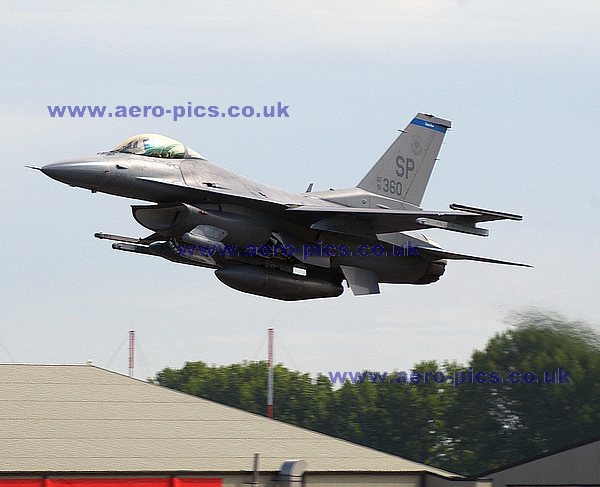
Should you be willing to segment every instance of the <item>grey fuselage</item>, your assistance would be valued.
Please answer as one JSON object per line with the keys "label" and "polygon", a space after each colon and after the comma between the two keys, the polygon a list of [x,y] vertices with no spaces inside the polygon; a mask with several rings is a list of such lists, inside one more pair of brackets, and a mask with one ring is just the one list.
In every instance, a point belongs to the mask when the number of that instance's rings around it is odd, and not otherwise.
{"label": "grey fuselage", "polygon": [[230,287],[245,292],[282,300],[297,300],[339,296],[343,292],[342,281],[346,282],[355,295],[378,294],[380,283],[428,284],[437,281],[444,272],[447,260],[465,260],[521,266],[525,264],[452,252],[441,248],[422,234],[419,230],[431,228],[487,237],[488,229],[479,227],[478,223],[500,220],[522,220],[522,215],[457,204],[450,205],[451,211],[423,211],[420,206],[450,122],[430,114],[418,113],[354,188],[311,193],[312,183],[305,193],[295,194],[271,188],[212,164],[188,146],[160,134],[141,134],[128,138],[111,151],[79,159],[54,163],[37,169],[57,180],[73,186],[154,203],[150,205],[132,205],[135,221],[154,232],[147,237],[137,238],[100,233],[95,237],[112,240],[115,250],[158,256],[174,262],[216,269],[216,277]]}
{"label": "grey fuselage", "polygon": [[[295,267],[305,268],[308,276],[339,284],[344,277],[340,266],[367,268],[383,283],[426,283],[436,281],[441,274],[439,264],[432,270],[432,260],[415,255],[400,257],[392,255],[392,244],[406,247],[410,241],[413,245],[432,246],[424,237],[399,232],[378,236],[365,230],[364,235],[341,233],[311,228],[313,221],[300,215],[286,213],[285,208],[296,206],[336,207],[343,206],[372,208],[377,205],[400,209],[414,206],[399,201],[368,193],[358,188],[317,193],[293,194],[269,187],[221,168],[203,159],[163,159],[141,155],[113,152],[47,165],[41,169],[47,175],[67,184],[109,194],[157,203],[149,207],[134,206],[134,216],[138,222],[175,243],[172,256],[160,255],[174,261],[218,269],[235,263],[256,264],[289,273]],[[217,252],[208,260],[180,250],[190,244],[181,237],[199,225],[223,230],[225,236],[218,242],[241,249],[272,243],[274,235],[282,239],[282,244],[291,243],[295,247],[306,245],[346,245],[354,255],[336,256],[324,259],[317,255],[305,257],[298,255],[291,259],[242,255],[221,255]],[[372,246],[382,244],[390,255],[357,255],[358,246]],[[203,210],[203,214],[192,215],[194,208]],[[169,226],[165,218],[175,223]],[[181,213],[188,213],[186,219]]]}

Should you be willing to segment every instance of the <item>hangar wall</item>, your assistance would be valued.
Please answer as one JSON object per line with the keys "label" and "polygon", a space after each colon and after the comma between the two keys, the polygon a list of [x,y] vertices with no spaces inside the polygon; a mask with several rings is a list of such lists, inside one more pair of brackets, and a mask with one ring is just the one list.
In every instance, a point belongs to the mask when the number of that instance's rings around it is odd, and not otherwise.
{"label": "hangar wall", "polygon": [[575,485],[600,486],[600,440],[595,440],[588,443],[551,454],[486,474],[493,479],[493,487],[504,487],[509,485],[530,486],[538,485],[551,486]]}
{"label": "hangar wall", "polygon": [[477,479],[473,480],[455,479],[444,478],[436,475],[425,474],[423,482],[420,487],[492,487],[491,479]]}
{"label": "hangar wall", "polygon": [[167,477],[100,477],[96,478],[70,477],[56,478],[45,477],[36,479],[30,478],[0,478],[0,487],[224,487],[220,478],[189,478]]}
{"label": "hangar wall", "polygon": [[330,487],[334,486],[363,487],[389,486],[410,487],[419,487],[422,485],[421,481],[422,475],[394,475],[378,474],[374,473],[370,474],[356,474],[352,475],[344,474],[339,475],[334,473],[330,474],[306,474],[305,479],[305,483],[306,487]]}
{"label": "hangar wall", "polygon": [[[210,477],[161,476],[151,477],[116,475],[97,476],[75,475],[42,476],[25,478],[14,476],[0,477],[0,487],[246,487],[251,484],[251,476],[248,472],[238,474],[215,474]],[[302,487],[330,487],[334,486],[345,487],[383,487],[387,486],[404,487],[491,487],[490,481],[455,479],[450,479],[430,474],[416,473],[412,475],[389,473],[348,473],[306,473]],[[259,481],[259,487],[281,487],[284,483],[279,478],[277,473],[261,474]]]}

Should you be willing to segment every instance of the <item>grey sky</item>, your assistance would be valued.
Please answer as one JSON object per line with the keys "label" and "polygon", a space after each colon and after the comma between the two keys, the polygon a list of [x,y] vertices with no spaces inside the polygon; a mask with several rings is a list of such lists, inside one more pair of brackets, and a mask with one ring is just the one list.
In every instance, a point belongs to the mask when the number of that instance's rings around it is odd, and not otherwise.
{"label": "grey sky", "polygon": [[[531,306],[556,310],[574,319],[587,320],[600,332],[600,167],[597,160],[600,152],[600,3],[536,1],[302,2],[6,2],[0,7],[1,73],[0,107],[2,226],[1,260],[2,270],[0,360],[32,362],[80,363],[89,358],[106,366],[130,327],[137,330],[147,364],[136,372],[140,377],[191,359],[225,364],[255,357],[267,327],[274,326],[282,346],[276,359],[304,371],[403,369],[422,359],[467,361],[473,348],[481,348],[493,334],[504,329],[503,318],[511,311]],[[347,290],[341,298],[289,304],[239,293],[220,284],[211,271],[113,251],[109,243],[92,238],[95,231],[141,236],[148,233],[132,219],[128,200],[70,188],[23,167],[106,150],[135,133],[156,132],[181,140],[215,163],[273,186],[301,193],[311,181],[317,190],[355,186],[418,110],[453,120],[423,203],[427,209],[443,209],[454,202],[524,214],[524,222],[491,222],[489,239],[432,230],[427,234],[450,250],[531,263],[534,270],[465,262],[450,262],[440,282],[427,286],[382,286],[382,295],[356,298]],[[224,118],[210,119],[52,119],[45,105],[186,105],[188,101],[201,105],[289,105],[289,119]],[[126,372],[125,350],[111,366]]]}

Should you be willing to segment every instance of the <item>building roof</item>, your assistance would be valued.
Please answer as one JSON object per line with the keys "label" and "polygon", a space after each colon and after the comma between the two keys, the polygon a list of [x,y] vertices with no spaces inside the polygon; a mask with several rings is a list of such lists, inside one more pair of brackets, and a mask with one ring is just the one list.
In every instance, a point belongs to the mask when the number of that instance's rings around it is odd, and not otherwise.
{"label": "building roof", "polygon": [[23,365],[7,364],[0,366],[0,473],[107,472],[239,472],[251,470],[254,452],[260,453],[260,471],[278,471],[284,460],[302,459],[307,462],[307,472],[427,472],[449,477],[455,474],[355,444],[132,378],[91,365]]}

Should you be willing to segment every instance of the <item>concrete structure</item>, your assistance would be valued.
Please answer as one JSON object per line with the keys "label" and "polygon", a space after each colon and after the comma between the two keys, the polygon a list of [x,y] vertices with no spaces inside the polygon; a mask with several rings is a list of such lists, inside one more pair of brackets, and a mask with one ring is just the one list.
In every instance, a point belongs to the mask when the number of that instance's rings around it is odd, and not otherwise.
{"label": "concrete structure", "polygon": [[[313,486],[337,485],[360,486],[392,485],[440,487],[448,485],[489,486],[486,482],[467,481],[451,473],[324,435],[158,386],[89,365],[0,365],[0,486],[58,487],[73,484],[73,480],[87,478],[83,483],[100,486],[112,477],[113,483],[138,487],[176,487],[182,485],[240,486],[252,482],[254,453],[259,452],[260,486],[300,485]],[[291,482],[282,477],[281,469],[285,460],[298,459],[307,463],[305,473]],[[302,472],[304,464],[286,464],[283,471]]]}
{"label": "concrete structure", "polygon": [[486,473],[485,476],[492,479],[493,487],[517,486],[521,487],[538,486],[550,487],[555,486],[569,486],[573,487],[580,486],[600,486],[600,437],[556,452],[552,452]]}

